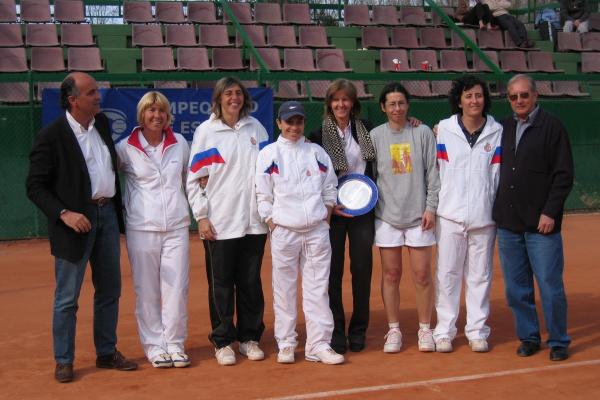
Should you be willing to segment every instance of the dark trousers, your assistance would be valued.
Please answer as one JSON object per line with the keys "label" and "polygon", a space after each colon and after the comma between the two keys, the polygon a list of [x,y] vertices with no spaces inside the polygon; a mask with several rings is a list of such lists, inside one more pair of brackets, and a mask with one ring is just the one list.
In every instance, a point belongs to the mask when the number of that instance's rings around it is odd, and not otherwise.
{"label": "dark trousers", "polygon": [[[332,347],[345,348],[347,340],[351,342],[364,342],[369,321],[369,306],[372,269],[372,247],[374,239],[374,216],[372,212],[365,215],[349,218],[334,215],[331,220],[330,233],[330,240],[332,248],[332,253],[329,286],[330,307],[332,311],[334,320],[334,329],[332,337]],[[350,272],[352,276],[353,310],[348,330],[348,338],[345,332],[345,317],[342,296],[342,283],[344,271],[345,255],[345,247],[346,235],[349,239]]]}
{"label": "dark trousers", "polygon": [[470,25],[479,25],[479,20],[486,24],[490,23],[492,16],[492,12],[487,4],[478,3],[464,15],[462,23]]}
{"label": "dark trousers", "polygon": [[[266,238],[266,234],[246,235],[240,238],[211,241],[204,240],[207,279],[209,284],[209,306],[212,331],[209,335],[211,342],[218,348],[224,347],[235,341],[243,342],[251,340],[259,341],[265,327],[263,322],[264,302],[260,273]],[[237,329],[234,323],[234,313],[237,309]]]}
{"label": "dark trousers", "polygon": [[499,26],[504,31],[508,31],[511,38],[516,45],[520,45],[528,39],[527,31],[523,23],[513,16],[509,14],[505,14],[494,18],[494,23]]}

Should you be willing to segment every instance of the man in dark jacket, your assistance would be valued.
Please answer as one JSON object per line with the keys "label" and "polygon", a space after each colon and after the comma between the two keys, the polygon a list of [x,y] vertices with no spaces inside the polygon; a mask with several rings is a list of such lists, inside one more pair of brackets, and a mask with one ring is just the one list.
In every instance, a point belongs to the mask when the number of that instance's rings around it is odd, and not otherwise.
{"label": "man in dark jacket", "polygon": [[560,0],[560,14],[564,32],[572,32],[575,30],[580,33],[588,32],[589,28],[589,24],[588,19],[590,15],[586,0]]}
{"label": "man in dark jacket", "polygon": [[564,263],[561,227],[564,204],[573,184],[574,169],[570,142],[563,124],[556,118],[543,110],[536,104],[537,96],[535,83],[528,75],[516,75],[508,82],[508,98],[514,114],[503,121],[502,160],[498,192],[493,211],[493,217],[498,226],[498,238],[500,259],[504,276],[507,301],[515,317],[517,334],[521,342],[516,354],[523,357],[534,355],[540,348],[541,339],[534,295],[534,276],[538,283],[548,336],[547,344],[551,348],[550,359],[556,362],[568,358],[567,348],[571,340],[567,333],[567,306],[562,276]]}
{"label": "man in dark jacket", "polygon": [[116,156],[107,117],[100,113],[100,97],[96,82],[91,76],[83,73],[72,73],[66,77],[61,86],[61,105],[66,113],[40,131],[35,140],[30,155],[30,168],[27,180],[27,195],[47,216],[51,252],[55,257],[55,272],[56,286],[53,313],[53,339],[56,364],[55,379],[62,383],[72,381],[78,299],[88,260],[92,269],[92,281],[95,289],[94,300],[94,340],[97,355],[96,364],[97,368],[112,368],[120,370],[132,370],[137,368],[136,364],[124,358],[116,348],[116,330],[121,286],[120,275],[120,244],[119,231],[123,232],[123,222],[120,191],[116,165]]}

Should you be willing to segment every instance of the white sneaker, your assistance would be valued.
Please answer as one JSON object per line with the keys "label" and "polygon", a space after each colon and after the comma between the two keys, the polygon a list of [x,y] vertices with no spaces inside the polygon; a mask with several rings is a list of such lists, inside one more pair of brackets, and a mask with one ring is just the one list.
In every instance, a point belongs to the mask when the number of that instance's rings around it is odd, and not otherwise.
{"label": "white sneaker", "polygon": [[402,344],[402,336],[401,332],[399,328],[390,328],[388,332],[385,336],[386,342],[385,342],[383,351],[386,353],[396,353],[400,351]]}
{"label": "white sneaker", "polygon": [[173,366],[173,362],[169,354],[165,353],[152,357],[150,360],[151,363],[154,368],[170,368]]}
{"label": "white sneaker", "polygon": [[215,355],[218,362],[221,365],[227,366],[236,364],[236,360],[235,353],[230,344],[229,345],[215,350]]}
{"label": "white sneaker", "polygon": [[431,329],[427,328],[421,328],[418,332],[418,347],[419,351],[424,352],[432,352],[436,350],[436,346],[433,337],[433,333]]}
{"label": "white sneaker", "polygon": [[287,364],[291,364],[295,362],[295,349],[292,347],[286,347],[284,348],[279,350],[277,358],[277,362],[280,363]]}
{"label": "white sneaker", "polygon": [[239,352],[250,360],[255,361],[263,360],[265,357],[265,355],[258,345],[258,342],[254,341],[248,341],[239,344]]}
{"label": "white sneaker", "polygon": [[468,342],[473,352],[488,352],[489,350],[488,344],[487,340],[483,339],[475,339]]}
{"label": "white sneaker", "polygon": [[448,353],[453,351],[453,348],[451,340],[447,337],[445,337],[438,339],[435,343],[437,353],[438,352],[444,353]]}
{"label": "white sneaker", "polygon": [[173,366],[177,368],[181,368],[188,367],[191,363],[189,358],[187,354],[183,352],[177,352],[175,353],[171,353],[170,356],[172,360],[173,364]]}
{"label": "white sneaker", "polygon": [[334,365],[343,363],[345,360],[344,356],[335,352],[330,346],[325,349],[314,354],[305,354],[305,359],[309,361],[316,362],[321,362],[324,364]]}

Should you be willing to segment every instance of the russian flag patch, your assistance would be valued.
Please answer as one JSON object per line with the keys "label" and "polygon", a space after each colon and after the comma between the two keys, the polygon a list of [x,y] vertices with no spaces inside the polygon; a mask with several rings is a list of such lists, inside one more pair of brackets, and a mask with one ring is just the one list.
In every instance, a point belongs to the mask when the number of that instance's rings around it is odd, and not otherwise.
{"label": "russian flag patch", "polygon": [[273,174],[279,174],[279,172],[278,165],[277,165],[274,160],[272,163],[264,172],[266,174],[272,175]]}
{"label": "russian flag patch", "polygon": [[497,146],[495,150],[491,160],[491,164],[500,164],[502,160],[502,148],[501,146]]}
{"label": "russian flag patch", "polygon": [[449,162],[448,154],[444,143],[440,143],[436,145],[437,153],[437,159],[440,160],[444,160],[448,162]]}
{"label": "russian flag patch", "polygon": [[317,159],[316,162],[317,160],[318,167],[320,172],[327,173],[328,169],[327,165],[326,165],[322,163]]}
{"label": "russian flag patch", "polygon": [[196,172],[203,167],[207,167],[213,164],[224,164],[225,161],[220,154],[217,148],[212,148],[205,151],[195,154],[192,160],[190,167],[191,172]]}

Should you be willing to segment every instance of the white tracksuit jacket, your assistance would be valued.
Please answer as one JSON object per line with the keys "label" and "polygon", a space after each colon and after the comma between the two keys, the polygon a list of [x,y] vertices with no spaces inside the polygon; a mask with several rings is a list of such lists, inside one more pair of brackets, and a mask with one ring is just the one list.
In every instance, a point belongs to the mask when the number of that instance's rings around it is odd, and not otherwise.
{"label": "white tracksuit jacket", "polygon": [[327,206],[332,206],[336,204],[337,191],[337,179],[330,158],[320,146],[312,143],[307,143],[303,137],[296,142],[289,140],[280,135],[276,142],[267,146],[259,153],[256,170],[256,180],[258,204],[258,212],[264,221],[272,218],[274,223],[294,231],[306,231],[316,226],[327,218]]}
{"label": "white tracksuit jacket", "polygon": [[437,215],[465,226],[466,231],[493,225],[492,209],[498,186],[501,156],[502,151],[501,144],[502,126],[494,120],[492,116],[488,115],[486,124],[476,144],[471,148],[464,135],[457,121],[457,115],[441,121],[438,125],[437,144],[437,161],[440,175],[441,185]]}
{"label": "white tracksuit jacket", "polygon": [[[268,133],[259,121],[250,116],[242,118],[233,129],[212,114],[209,118],[196,128],[192,145],[187,182],[188,199],[195,219],[209,218],[216,231],[218,240],[239,238],[249,234],[263,234],[267,232],[267,227],[261,220],[257,210],[255,183],[255,173],[256,161],[260,148],[264,147],[269,141]],[[202,189],[199,184],[199,178],[209,176],[206,188]]]}
{"label": "white tracksuit jacket", "polygon": [[[140,142],[141,128],[134,129],[130,136],[122,140],[116,145],[119,167],[126,175],[124,197],[125,217],[127,229],[135,230],[164,232],[190,226],[189,209],[185,193],[185,186],[189,153],[189,145],[183,136],[172,132],[170,128],[166,129],[161,165],[159,169],[145,152]],[[131,179],[128,175],[136,177]]]}

